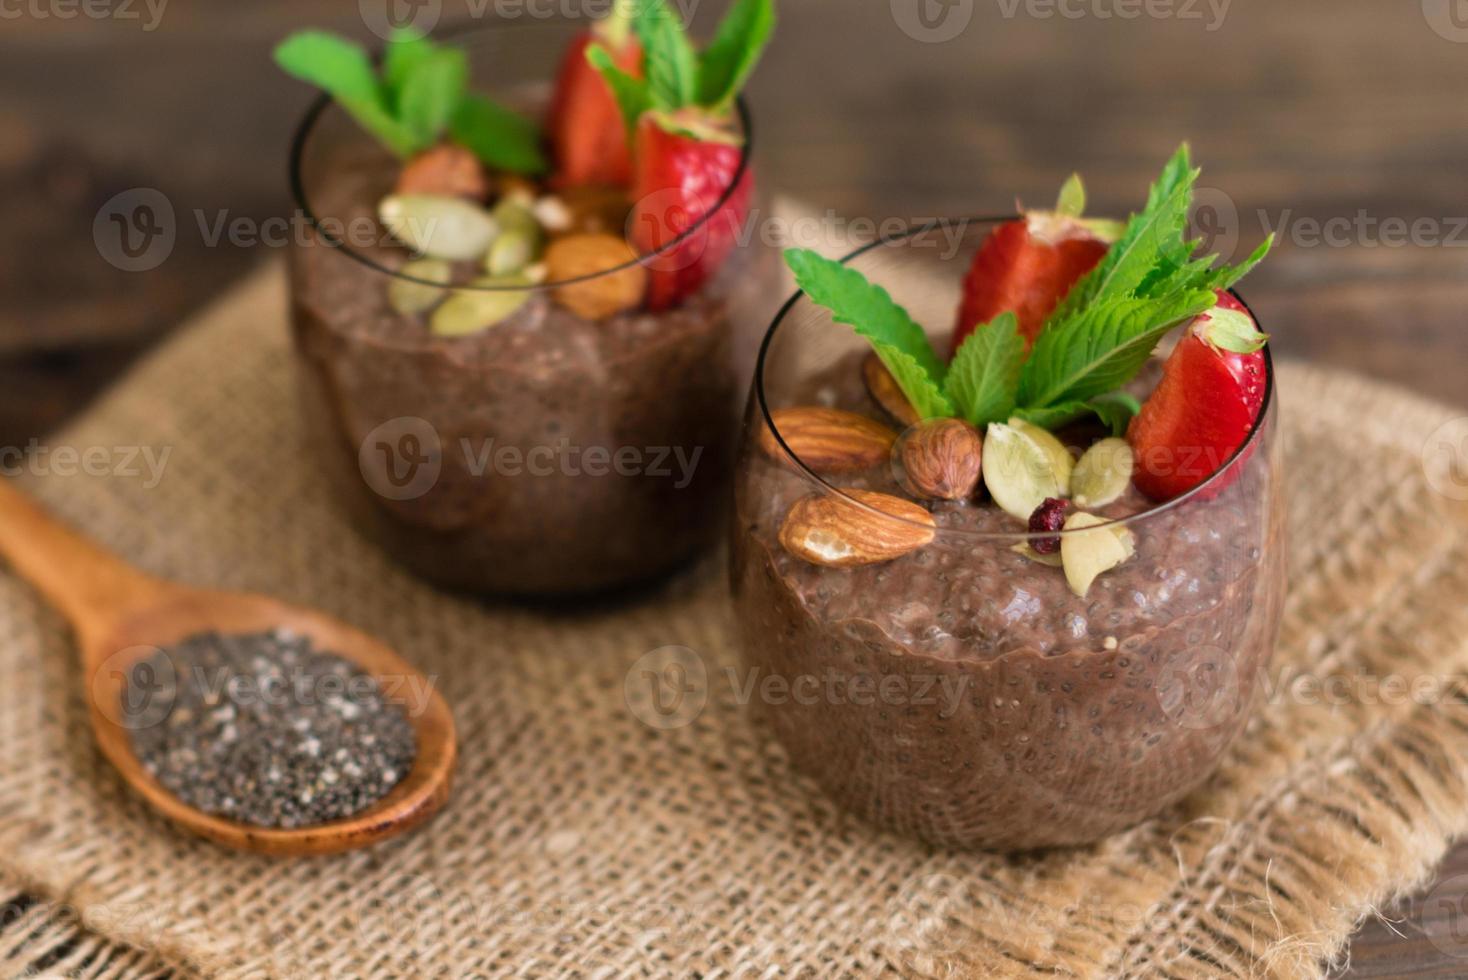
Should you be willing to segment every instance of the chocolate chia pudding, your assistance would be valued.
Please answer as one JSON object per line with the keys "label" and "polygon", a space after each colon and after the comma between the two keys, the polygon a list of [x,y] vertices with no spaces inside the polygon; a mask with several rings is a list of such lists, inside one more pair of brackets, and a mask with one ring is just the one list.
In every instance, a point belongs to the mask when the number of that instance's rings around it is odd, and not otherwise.
{"label": "chocolate chia pudding", "polygon": [[[1018,849],[1086,842],[1134,824],[1183,797],[1210,773],[1247,718],[1257,675],[1270,657],[1279,617],[1282,573],[1271,408],[1239,477],[1212,500],[1184,503],[1135,518],[1155,506],[1133,488],[1098,513],[1107,519],[1131,519],[1137,554],[1098,579],[1084,599],[1073,593],[1061,571],[1018,554],[1015,520],[984,500],[933,503],[937,534],[931,545],[888,562],[849,568],[822,567],[797,558],[780,544],[780,527],[795,501],[824,489],[809,472],[754,449],[746,452],[737,481],[733,579],[748,669],[815,692],[758,706],[793,761],[847,809],[890,829],[946,846]],[[786,392],[790,404],[820,404],[887,419],[862,385],[859,358],[852,356]],[[901,494],[886,460],[839,480],[840,487]],[[1063,435],[1078,450],[1093,434],[1079,428]],[[756,405],[749,425],[765,426]]]}
{"label": "chocolate chia pudding", "polygon": [[[728,293],[744,267],[737,254],[708,288],[679,308],[657,313],[635,311],[592,322],[555,303],[548,290],[532,290],[521,309],[491,329],[468,337],[435,337],[419,315],[399,314],[387,301],[388,276],[317,240],[293,252],[293,321],[312,422],[336,489],[361,526],[416,572],[448,588],[504,594],[581,593],[656,577],[691,558],[717,533],[736,428],[736,346]],[[366,221],[394,178],[390,164],[342,168],[325,184],[323,209],[348,223]],[[400,268],[410,256],[390,243],[359,249],[386,268]]]}
{"label": "chocolate chia pudding", "polygon": [[944,846],[1016,850],[1087,843],[1140,822],[1177,802],[1211,774],[1247,721],[1260,675],[1271,657],[1282,609],[1284,565],[1269,338],[1232,287],[1270,252],[1267,240],[1237,267],[1200,252],[1186,230],[1198,173],[1185,143],[1165,165],[1142,210],[1123,221],[1087,218],[1080,176],[1065,181],[1054,209],[1001,219],[942,222],[874,243],[839,262],[804,248],[784,254],[801,291],[774,320],[760,354],[735,484],[732,581],[752,702],[797,767],[847,809],[883,827]]}
{"label": "chocolate chia pudding", "polygon": [[749,113],[740,96],[771,36],[776,18],[769,0],[753,0],[730,8],[709,49],[687,35],[685,20],[663,3],[612,5],[601,18],[507,22],[437,38],[394,30],[380,53],[323,30],[296,31],[274,49],[281,70],[326,92],[300,127],[292,153],[292,183],[307,228],[292,251],[292,318],[311,424],[319,434],[324,467],[361,528],[414,571],[448,588],[497,595],[550,596],[608,590],[659,578],[693,557],[718,534],[738,430],[737,397],[773,294],[756,280],[774,271],[773,254],[751,246],[756,187]]}

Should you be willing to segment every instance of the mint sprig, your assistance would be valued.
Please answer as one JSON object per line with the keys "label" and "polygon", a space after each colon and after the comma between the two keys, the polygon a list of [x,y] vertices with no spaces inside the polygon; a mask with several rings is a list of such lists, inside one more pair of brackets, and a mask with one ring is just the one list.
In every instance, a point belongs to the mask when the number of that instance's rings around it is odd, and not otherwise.
{"label": "mint sprig", "polygon": [[412,32],[399,30],[390,39],[384,53],[380,77],[365,49],[346,39],[323,31],[304,31],[291,35],[275,49],[275,61],[286,73],[323,89],[365,130],[397,156],[405,159],[434,145],[447,134],[493,168],[531,175],[547,170],[537,124],[482,97],[468,94],[468,62],[463,50],[436,44]]}
{"label": "mint sprig", "polygon": [[718,110],[727,109],[744,87],[773,35],[776,25],[776,16],[772,0],[738,0],[728,12],[702,56],[699,74],[699,104]]}
{"label": "mint sprig", "polygon": [[831,311],[835,321],[852,326],[859,335],[868,339],[919,415],[925,418],[954,416],[954,407],[942,386],[947,370],[935,352],[925,332],[885,289],[869,281],[857,270],[807,249],[789,249],[784,256],[799,285],[813,301]]}
{"label": "mint sprig", "polygon": [[1016,407],[1019,379],[1026,352],[1026,344],[1018,329],[1018,320],[1013,312],[1005,312],[989,324],[978,329],[965,340],[956,353],[946,377],[945,389],[961,417],[978,427],[1009,420]]}
{"label": "mint sprig", "polygon": [[[636,78],[617,68],[614,60],[601,45],[592,45],[587,52],[588,61],[607,79],[630,130],[635,128],[648,111],[660,112],[669,128],[684,129],[674,120],[680,112],[694,108],[718,119],[726,116],[772,38],[776,22],[774,0],[737,0],[723,18],[711,43],[701,53],[689,38],[680,16],[663,0],[645,0],[637,6],[632,26],[645,52],[645,78]],[[708,130],[694,128],[688,134],[708,139]]]}
{"label": "mint sprig", "polygon": [[[979,426],[1014,416],[1051,430],[1090,416],[1098,417],[1119,436],[1141,407],[1123,388],[1139,374],[1165,335],[1217,305],[1216,290],[1230,288],[1271,251],[1272,235],[1240,266],[1218,265],[1216,255],[1198,256],[1200,243],[1186,239],[1187,220],[1199,171],[1192,167],[1185,143],[1168,163],[1151,189],[1146,208],[1131,217],[1099,265],[1077,284],[1046,323],[1027,358],[1014,313],[1005,313],[967,337],[949,366],[938,361],[924,331],[888,295],[852,269],[803,250],[787,251],[787,261],[810,298],[872,341],[885,364],[894,349],[911,361],[892,375],[922,417],[953,414]],[[1061,194],[1061,211],[1078,219],[1084,207],[1084,187],[1073,177]],[[1224,342],[1237,346],[1245,340],[1221,332]]]}
{"label": "mint sprig", "polygon": [[316,31],[303,31],[289,37],[275,49],[275,59],[278,65],[290,75],[319,87],[334,97],[362,128],[400,157],[408,157],[420,147],[419,137],[412,129],[400,121],[389,104],[385,88],[376,77],[369,57],[361,47],[329,33]]}

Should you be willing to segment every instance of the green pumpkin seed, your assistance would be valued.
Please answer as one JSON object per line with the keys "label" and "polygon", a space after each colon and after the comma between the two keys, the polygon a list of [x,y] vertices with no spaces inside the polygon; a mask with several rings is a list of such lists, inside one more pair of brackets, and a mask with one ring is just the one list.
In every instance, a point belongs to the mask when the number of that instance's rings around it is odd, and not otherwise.
{"label": "green pumpkin seed", "polygon": [[505,231],[496,239],[489,252],[485,264],[486,271],[495,276],[503,276],[521,273],[538,258],[540,245],[538,230],[533,235],[522,230],[512,228]]}
{"label": "green pumpkin seed", "polygon": [[1019,418],[1010,418],[1009,425],[1030,438],[1044,451],[1049,459],[1060,489],[1060,496],[1069,496],[1072,474],[1075,461],[1067,447],[1049,431]]}
{"label": "green pumpkin seed", "polygon": [[[435,311],[430,320],[430,330],[434,335],[444,337],[461,337],[475,334],[501,323],[520,310],[528,301],[533,291],[529,288],[485,290],[466,289],[456,292]],[[476,280],[470,285],[483,287],[498,286],[530,286],[529,280],[519,277],[486,277]]]}
{"label": "green pumpkin seed", "polygon": [[1013,546],[1011,550],[1033,562],[1053,568],[1060,568],[1064,564],[1060,554],[1044,554],[1037,552],[1029,543],[1022,543]]}
{"label": "green pumpkin seed", "polygon": [[[403,278],[394,278],[388,288],[389,302],[393,309],[404,315],[415,315],[425,312],[439,302],[446,294],[447,288],[433,286]],[[400,271],[405,276],[447,284],[451,281],[452,269],[448,262],[437,259],[420,259],[406,263]]]}
{"label": "green pumpkin seed", "polygon": [[1118,438],[1108,438],[1098,442],[1085,453],[1077,464],[1072,475],[1072,488],[1075,505],[1084,508],[1101,508],[1115,502],[1125,493],[1132,479],[1135,463],[1133,450],[1125,440]]}
{"label": "green pumpkin seed", "polygon": [[499,232],[499,226],[489,212],[462,199],[435,195],[394,195],[383,199],[379,206],[379,217],[394,237],[423,255],[453,261],[473,261],[486,253]]}
{"label": "green pumpkin seed", "polygon": [[1017,428],[994,422],[989,426],[984,445],[982,465],[984,481],[994,502],[1010,515],[1026,522],[1045,499],[1063,497],[1064,493],[1050,457],[1037,441]]}

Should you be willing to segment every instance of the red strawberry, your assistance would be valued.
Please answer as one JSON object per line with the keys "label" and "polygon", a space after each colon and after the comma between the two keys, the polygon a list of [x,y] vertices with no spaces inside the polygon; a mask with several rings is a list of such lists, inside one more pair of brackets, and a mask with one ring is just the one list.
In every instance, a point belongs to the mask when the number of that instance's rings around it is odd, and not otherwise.
{"label": "red strawberry", "polygon": [[557,169],[551,184],[560,188],[590,185],[629,186],[632,179],[632,156],[626,123],[606,79],[587,61],[587,50],[595,43],[608,50],[618,68],[635,77],[641,77],[643,57],[641,44],[621,27],[622,38],[615,38],[616,28],[603,23],[576,36],[563,59],[547,122],[547,133]]}
{"label": "red strawberry", "polygon": [[[639,122],[631,236],[634,246],[649,258],[645,263],[650,273],[648,308],[656,312],[676,306],[701,288],[732,253],[750,210],[754,183],[752,171],[747,168],[734,187],[744,153],[741,145],[710,132],[704,140],[667,129],[657,114],[647,114]],[[708,219],[676,246],[666,248],[707,215]],[[732,186],[727,200],[720,201]]]}
{"label": "red strawberry", "polygon": [[700,52],[688,38],[681,17],[663,0],[640,0],[630,17],[645,50],[646,80],[627,77],[593,49],[591,58],[614,89],[627,125],[634,133],[633,207],[628,238],[644,256],[650,279],[647,307],[656,312],[677,306],[703,286],[729,256],[749,215],[754,177],[746,166],[743,135],[734,126],[736,100],[770,39],[775,26],[774,0],[734,0],[710,44]]}
{"label": "red strawberry", "polygon": [[953,351],[977,328],[1005,312],[1015,312],[1020,332],[1032,346],[1050,315],[1075,284],[1102,260],[1110,244],[1077,215],[1035,212],[997,227],[982,245],[965,280],[963,301],[953,339]]}
{"label": "red strawberry", "polygon": [[[1244,307],[1232,295],[1220,292],[1218,306],[1195,319],[1164,366],[1163,378],[1132,423],[1127,436],[1137,456],[1136,486],[1158,502],[1172,499],[1199,487],[1232,458],[1252,431],[1262,409],[1267,387],[1264,347],[1268,340]],[[1215,495],[1238,478],[1237,467],[1207,492]]]}

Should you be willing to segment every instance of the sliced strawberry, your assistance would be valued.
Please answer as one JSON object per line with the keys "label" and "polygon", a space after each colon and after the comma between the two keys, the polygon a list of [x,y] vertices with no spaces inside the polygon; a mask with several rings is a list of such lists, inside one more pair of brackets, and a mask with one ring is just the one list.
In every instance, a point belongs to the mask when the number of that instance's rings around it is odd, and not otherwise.
{"label": "sliced strawberry", "polygon": [[[673,308],[698,291],[732,253],[750,211],[754,185],[753,171],[747,168],[734,186],[744,154],[741,144],[711,133],[697,139],[650,112],[640,120],[631,235],[634,246],[649,258],[645,263],[650,273],[648,308],[657,311]],[[676,245],[669,246],[696,225],[694,231]]]}
{"label": "sliced strawberry", "polygon": [[1016,314],[1020,331],[1032,345],[1052,312],[1075,284],[1101,261],[1109,245],[1078,224],[1073,235],[1051,243],[1032,232],[1030,219],[1020,219],[997,227],[982,246],[965,281],[963,302],[954,336],[954,351],[979,326],[1010,310]]}
{"label": "sliced strawberry", "polygon": [[[1136,455],[1136,486],[1156,501],[1170,500],[1200,486],[1231,459],[1250,435],[1263,408],[1267,385],[1267,369],[1263,346],[1268,342],[1242,304],[1229,294],[1220,292],[1218,306],[1195,319],[1165,365],[1162,380],[1132,422],[1127,435]],[[1238,478],[1238,467],[1208,491],[1214,495]]]}
{"label": "sliced strawberry", "polygon": [[620,108],[605,78],[587,60],[587,50],[595,43],[608,50],[618,68],[635,78],[642,75],[643,52],[640,43],[623,29],[621,38],[612,37],[615,32],[601,25],[576,36],[563,59],[547,122],[547,133],[556,166],[551,185],[559,188],[598,185],[628,187],[632,181],[633,165],[627,127]]}
{"label": "sliced strawberry", "polygon": [[1082,219],[1086,198],[1079,178],[1074,176],[1064,185],[1054,212],[1027,212],[1022,218],[996,227],[980,248],[965,279],[962,304],[952,341],[954,352],[974,330],[1008,311],[1016,314],[1019,330],[1031,347],[1053,311],[1076,284],[1102,260],[1115,236],[1115,223]]}

